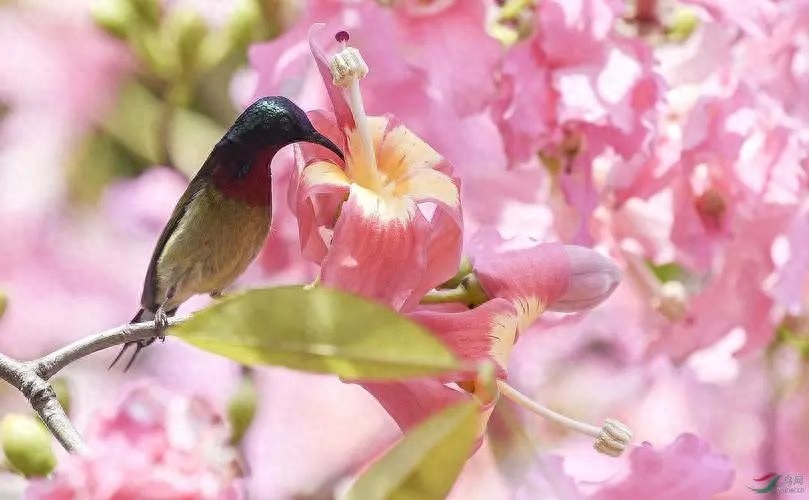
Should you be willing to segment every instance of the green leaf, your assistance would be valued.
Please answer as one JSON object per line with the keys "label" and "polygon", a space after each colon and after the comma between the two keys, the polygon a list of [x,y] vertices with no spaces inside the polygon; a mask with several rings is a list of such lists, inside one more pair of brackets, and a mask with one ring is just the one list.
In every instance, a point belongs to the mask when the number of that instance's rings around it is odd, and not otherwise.
{"label": "green leaf", "polygon": [[387,499],[394,500],[418,499],[423,500],[444,499],[452,487],[471,451],[478,434],[478,404],[471,401],[449,407],[419,425],[409,432],[389,451],[360,476],[346,495],[345,500]]}
{"label": "green leaf", "polygon": [[321,373],[332,373],[348,379],[386,379],[433,375],[458,370],[459,365],[452,353],[427,330],[385,306],[347,293],[320,287],[308,290],[298,286],[253,290],[227,298],[196,314],[187,321],[171,330],[173,334],[195,346],[248,365],[265,364]]}

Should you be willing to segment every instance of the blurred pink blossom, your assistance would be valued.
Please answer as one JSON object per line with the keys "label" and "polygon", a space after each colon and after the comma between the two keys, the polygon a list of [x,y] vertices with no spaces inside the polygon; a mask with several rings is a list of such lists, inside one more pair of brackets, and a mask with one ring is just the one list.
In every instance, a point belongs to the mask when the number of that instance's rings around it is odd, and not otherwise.
{"label": "blurred pink blossom", "polygon": [[112,412],[98,416],[85,436],[91,449],[88,455],[71,455],[63,459],[52,478],[32,481],[26,496],[31,499],[48,499],[57,500],[89,497],[101,499],[172,498],[195,499],[211,498],[228,499],[240,498],[237,454],[227,443],[229,431],[221,416],[205,401],[177,396],[153,386],[141,385],[128,392]]}
{"label": "blurred pink blossom", "polygon": [[620,500],[628,498],[638,498],[650,495],[661,500],[681,500],[703,498],[707,499],[730,488],[734,478],[734,469],[727,457],[711,450],[707,442],[692,434],[682,434],[671,444],[657,451],[650,443],[644,443],[633,450],[629,456],[631,470],[626,478],[601,488],[592,498],[599,500]]}

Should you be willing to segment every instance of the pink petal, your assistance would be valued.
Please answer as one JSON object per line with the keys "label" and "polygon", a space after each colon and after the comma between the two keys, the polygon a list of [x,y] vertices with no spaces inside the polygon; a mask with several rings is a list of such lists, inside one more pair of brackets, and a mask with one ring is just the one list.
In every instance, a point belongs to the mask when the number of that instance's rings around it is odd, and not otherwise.
{"label": "pink petal", "polygon": [[550,138],[556,123],[555,111],[556,105],[556,96],[550,80],[550,72],[543,54],[531,43],[522,43],[509,50],[505,56],[500,84],[500,99],[492,106],[492,113],[503,136],[506,153],[513,164],[526,161],[542,147]]}
{"label": "pink petal", "polygon": [[[333,84],[332,77],[329,67],[329,63],[325,54],[318,44],[315,41],[315,35],[322,30],[327,25],[321,23],[312,25],[309,31],[309,46],[316,63],[331,102],[336,118],[337,124],[344,130],[356,128],[353,115],[349,107],[342,89]],[[332,32],[330,36],[335,35]]]}
{"label": "pink petal", "polygon": [[772,297],[791,314],[800,314],[804,309],[809,273],[809,245],[809,203],[803,203],[791,222],[783,241],[776,240],[774,251],[780,252],[778,267],[768,281],[767,289]]}
{"label": "pink petal", "polygon": [[[509,350],[516,338],[516,325],[508,319],[516,316],[514,307],[508,300],[496,298],[473,309],[468,309],[458,312],[449,312],[421,309],[407,314],[408,317],[433,332],[435,336],[451,349],[460,360],[471,361],[495,360],[498,364],[498,378],[504,378],[507,361],[507,356],[500,355],[505,349]],[[511,328],[504,331],[503,326]],[[501,347],[501,343],[508,344]]]}
{"label": "pink petal", "polygon": [[296,147],[296,172],[290,180],[290,208],[297,218],[301,250],[303,257],[319,264],[327,254],[329,242],[320,228],[334,228],[339,207],[349,193],[349,183],[342,169],[333,163],[321,161],[305,166],[300,150]]}
{"label": "pink petal", "polygon": [[403,432],[440,410],[454,404],[466,401],[471,397],[468,393],[450,388],[435,380],[429,379],[418,379],[406,381],[386,383],[372,382],[360,383],[383,407],[391,416]]}
{"label": "pink petal", "polygon": [[563,297],[569,286],[571,274],[570,260],[563,244],[533,244],[527,247],[519,244],[517,240],[504,241],[496,231],[481,231],[474,238],[470,246],[470,253],[474,269],[482,286],[489,297],[504,297],[517,305],[524,322],[523,327],[532,322],[547,306]]}
{"label": "pink petal", "polygon": [[658,451],[651,444],[645,443],[633,449],[629,457],[631,468],[630,474],[618,483],[601,488],[593,498],[597,500],[621,500],[629,498],[653,498],[663,500],[707,499],[730,488],[735,475],[733,466],[727,456],[711,451],[709,443],[692,434],[682,434],[670,445]]}
{"label": "pink petal", "polygon": [[[321,110],[315,110],[307,113],[308,116],[315,129],[340,147],[346,154],[348,148],[346,135],[338,126],[333,114],[325,112]],[[325,160],[337,164],[344,168],[345,163],[333,152],[321,146],[305,142],[296,143],[301,149],[306,163],[310,163],[315,160]]]}
{"label": "pink petal", "polygon": [[[352,184],[348,199],[342,206],[340,214],[334,229],[330,250],[322,262],[321,278],[324,285],[329,285],[379,301],[398,309],[411,297],[421,281],[426,264],[426,248],[432,232],[430,224],[412,201],[385,199],[360,186]],[[441,282],[436,280],[433,287]]]}
{"label": "pink petal", "polygon": [[593,308],[609,297],[621,281],[621,275],[620,270],[613,261],[588,248],[572,245],[566,245],[565,249],[570,263],[570,281],[567,289],[561,297],[548,305],[547,310],[563,312],[575,312]]}
{"label": "pink petal", "polygon": [[[480,2],[457,1],[435,14],[428,16],[397,16],[400,43],[408,45],[409,49],[401,54],[414,66],[423,69],[432,81],[432,85],[439,94],[449,97],[458,115],[465,116],[481,111],[495,95],[494,73],[498,66],[503,49],[497,41],[486,33],[484,26],[486,22],[484,4]],[[474,46],[474,55],[469,53],[469,46]]]}

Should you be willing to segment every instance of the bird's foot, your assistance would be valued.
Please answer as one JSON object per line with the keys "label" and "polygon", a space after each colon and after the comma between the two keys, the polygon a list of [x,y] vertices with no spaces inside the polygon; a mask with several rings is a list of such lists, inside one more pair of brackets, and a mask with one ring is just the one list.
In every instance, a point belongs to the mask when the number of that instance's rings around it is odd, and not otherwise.
{"label": "bird's foot", "polygon": [[155,326],[155,332],[156,334],[155,339],[159,339],[161,342],[165,342],[165,329],[169,327],[168,321],[168,317],[165,311],[162,306],[156,311],[154,320]]}

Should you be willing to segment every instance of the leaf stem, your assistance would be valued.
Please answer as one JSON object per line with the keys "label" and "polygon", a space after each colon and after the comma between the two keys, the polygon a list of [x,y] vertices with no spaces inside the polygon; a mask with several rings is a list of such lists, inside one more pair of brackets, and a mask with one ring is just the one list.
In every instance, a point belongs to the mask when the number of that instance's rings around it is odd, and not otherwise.
{"label": "leaf stem", "polygon": [[437,304],[456,303],[469,304],[470,298],[467,289],[462,285],[460,285],[452,289],[439,289],[428,292],[421,300],[421,304]]}

